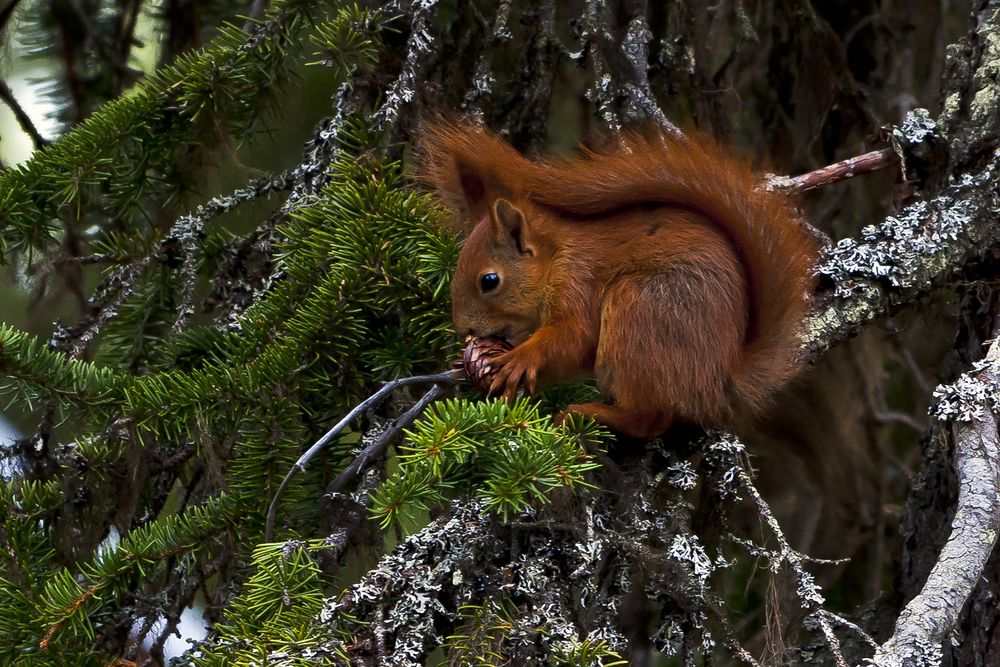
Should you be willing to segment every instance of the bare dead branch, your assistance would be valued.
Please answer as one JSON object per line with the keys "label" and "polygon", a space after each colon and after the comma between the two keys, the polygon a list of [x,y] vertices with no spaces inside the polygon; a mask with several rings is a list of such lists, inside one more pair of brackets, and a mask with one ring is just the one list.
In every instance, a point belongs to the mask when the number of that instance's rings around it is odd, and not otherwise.
{"label": "bare dead branch", "polygon": [[796,593],[802,607],[811,611],[810,618],[817,624],[838,667],[847,667],[848,663],[842,653],[840,643],[833,631],[828,619],[821,613],[824,599],[812,574],[803,569],[803,562],[808,558],[792,549],[771,509],[753,483],[751,472],[745,463],[738,472],[741,486],[748,494],[756,507],[760,519],[769,529],[778,543],[779,549],[775,552],[766,552],[772,572],[778,572],[782,566],[788,566],[792,571],[796,580]]}
{"label": "bare dead branch", "polygon": [[340,472],[328,488],[328,492],[335,493],[341,492],[347,485],[353,482],[364,468],[383,455],[391,442],[418,417],[429,404],[443,395],[447,387],[461,381],[460,377],[454,371],[443,374],[448,379],[437,382],[412,406],[358,454],[352,462]]}
{"label": "bare dead branch", "polygon": [[465,102],[469,109],[481,120],[483,101],[492,95],[496,79],[491,64],[491,60],[500,44],[508,41],[513,37],[508,24],[512,0],[500,0],[497,4],[496,12],[492,26],[489,31],[486,44],[480,54],[475,67],[472,84],[465,96]]}
{"label": "bare dead branch", "polygon": [[951,533],[919,594],[908,603],[898,618],[893,636],[878,649],[870,664],[882,666],[937,664],[941,655],[941,643],[954,626],[973,589],[979,581],[997,540],[1000,523],[1000,441],[997,416],[1000,411],[1000,340],[994,339],[986,358],[952,385],[938,388],[934,393],[942,400],[934,410],[940,419],[954,419],[954,455],[959,491]]}
{"label": "bare dead branch", "polygon": [[387,129],[396,122],[404,105],[416,96],[419,85],[419,77],[431,55],[435,39],[431,24],[437,4],[437,0],[415,0],[410,7],[411,20],[410,34],[407,40],[405,60],[398,76],[385,92],[385,101],[371,117],[372,126],[379,130]]}
{"label": "bare dead branch", "polygon": [[838,162],[802,175],[793,177],[772,175],[768,177],[766,185],[767,190],[776,190],[796,194],[885,168],[899,163],[899,158],[892,148],[884,148]]}
{"label": "bare dead branch", "polygon": [[608,8],[605,0],[586,0],[584,13],[581,18],[582,30],[580,36],[581,50],[573,56],[581,63],[590,61],[592,72],[592,82],[587,91],[587,96],[594,108],[597,116],[605,129],[616,131],[622,126],[615,112],[613,103],[616,89],[610,67],[603,51],[604,44],[611,39],[606,27],[609,23],[607,19]]}
{"label": "bare dead branch", "polygon": [[464,381],[464,370],[451,370],[436,374],[402,378],[388,383],[355,407],[305,452],[299,458],[283,479],[276,491],[268,510],[265,531],[265,541],[272,541],[278,506],[286,488],[297,473],[304,471],[309,462],[335,440],[338,435],[359,417],[382,402],[394,391],[400,388],[417,384],[432,384],[432,388],[406,412],[392,423],[388,429],[373,439],[337,477],[331,485],[329,492],[339,492],[348,484],[355,480],[362,470],[373,460],[382,455],[392,440],[414,421],[428,404],[439,397],[446,387]]}
{"label": "bare dead branch", "polygon": [[35,148],[40,149],[47,145],[48,141],[40,134],[31,119],[20,105],[5,81],[0,80],[0,99],[10,108],[23,131],[31,138]]}

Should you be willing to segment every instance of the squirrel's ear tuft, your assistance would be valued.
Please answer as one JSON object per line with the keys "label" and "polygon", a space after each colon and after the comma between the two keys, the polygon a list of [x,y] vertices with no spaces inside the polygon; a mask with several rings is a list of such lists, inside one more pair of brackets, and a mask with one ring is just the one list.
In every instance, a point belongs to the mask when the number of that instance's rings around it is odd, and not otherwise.
{"label": "squirrel's ear tuft", "polygon": [[535,250],[530,242],[530,238],[527,221],[522,211],[506,199],[501,198],[496,200],[492,207],[491,218],[494,229],[494,239],[498,246],[512,245],[520,254],[533,255]]}
{"label": "squirrel's ear tuft", "polygon": [[435,190],[445,205],[463,214],[466,224],[473,225],[492,213],[491,205],[495,198],[519,192],[522,175],[532,164],[501,139],[481,126],[457,120],[439,119],[426,122],[421,127],[418,145],[419,164],[416,178]]}
{"label": "squirrel's ear tuft", "polygon": [[456,175],[466,204],[469,210],[482,207],[485,203],[487,192],[487,184],[483,174],[476,169],[476,165],[468,164],[456,158],[455,169]]}

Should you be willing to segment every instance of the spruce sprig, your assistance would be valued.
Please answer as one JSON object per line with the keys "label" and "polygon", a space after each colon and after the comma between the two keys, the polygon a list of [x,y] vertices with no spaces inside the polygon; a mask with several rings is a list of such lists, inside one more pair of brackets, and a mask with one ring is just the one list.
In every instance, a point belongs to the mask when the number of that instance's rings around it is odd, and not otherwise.
{"label": "spruce sprig", "polygon": [[413,520],[417,513],[445,500],[445,492],[475,494],[505,519],[537,502],[545,503],[554,489],[588,485],[585,474],[599,466],[586,448],[599,446],[609,438],[608,431],[594,421],[571,414],[561,425],[554,425],[550,416],[541,413],[537,403],[527,398],[520,398],[511,403],[499,400],[476,402],[458,399],[439,402],[433,405],[406,435],[407,444],[400,448],[399,469],[379,487],[373,498],[372,512],[384,528],[401,520]]}
{"label": "spruce sprig", "polygon": [[254,550],[251,558],[254,570],[240,594],[227,609],[224,622],[218,625],[218,634],[211,642],[193,653],[189,664],[205,667],[264,664],[289,666],[296,665],[349,665],[349,658],[345,652],[321,647],[315,628],[315,620],[324,602],[324,581],[314,554],[330,547],[323,539],[260,544]]}

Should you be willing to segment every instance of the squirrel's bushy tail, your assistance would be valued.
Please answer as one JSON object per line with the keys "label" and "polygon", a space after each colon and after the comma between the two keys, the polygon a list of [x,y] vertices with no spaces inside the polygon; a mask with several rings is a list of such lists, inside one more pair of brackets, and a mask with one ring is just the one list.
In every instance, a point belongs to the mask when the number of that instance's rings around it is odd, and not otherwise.
{"label": "squirrel's bushy tail", "polygon": [[795,219],[787,196],[765,191],[749,165],[730,156],[713,140],[693,133],[678,139],[657,130],[622,134],[602,150],[551,162],[522,175],[529,199],[569,217],[593,217],[640,203],[659,203],[692,211],[711,219],[730,240],[745,267],[751,311],[744,352],[732,375],[733,387],[742,406],[732,406],[739,411],[760,412],[775,391],[796,373],[799,339],[816,252],[815,240]]}

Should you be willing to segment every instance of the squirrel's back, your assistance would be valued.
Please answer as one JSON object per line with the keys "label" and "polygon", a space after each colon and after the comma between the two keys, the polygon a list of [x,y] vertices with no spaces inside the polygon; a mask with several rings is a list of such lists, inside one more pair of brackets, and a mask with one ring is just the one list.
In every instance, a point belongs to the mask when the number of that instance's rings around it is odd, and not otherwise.
{"label": "squirrel's back", "polygon": [[709,137],[692,133],[680,139],[652,129],[644,132],[626,132],[600,151],[586,151],[580,156],[550,161],[545,168],[527,172],[523,185],[530,199],[567,217],[596,217],[639,204],[659,204],[691,211],[707,218],[728,238],[745,271],[750,309],[747,336],[740,360],[731,373],[738,399],[752,412],[760,411],[774,391],[784,385],[796,372],[800,332],[804,318],[816,250],[815,241],[795,216],[786,195],[765,191],[750,165],[733,157]]}

